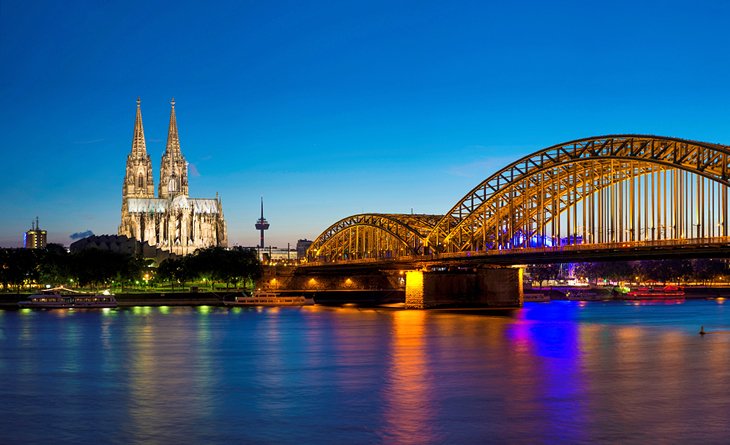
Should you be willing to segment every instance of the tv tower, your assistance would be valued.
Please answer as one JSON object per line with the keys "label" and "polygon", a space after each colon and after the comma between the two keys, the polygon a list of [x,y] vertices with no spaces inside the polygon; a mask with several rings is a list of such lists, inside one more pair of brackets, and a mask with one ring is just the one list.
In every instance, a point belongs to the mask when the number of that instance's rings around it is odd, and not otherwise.
{"label": "tv tower", "polygon": [[260,230],[260,249],[264,249],[265,245],[264,238],[264,231],[269,229],[270,224],[268,222],[264,217],[263,202],[263,197],[261,197],[261,216],[255,225],[255,229]]}

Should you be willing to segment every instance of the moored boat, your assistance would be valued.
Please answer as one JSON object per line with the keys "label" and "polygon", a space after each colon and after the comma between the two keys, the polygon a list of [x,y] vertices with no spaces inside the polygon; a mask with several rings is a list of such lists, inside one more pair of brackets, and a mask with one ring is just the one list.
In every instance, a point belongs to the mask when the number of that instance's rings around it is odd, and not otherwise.
{"label": "moored boat", "polygon": [[118,305],[114,295],[96,294],[87,294],[78,292],[63,288],[46,289],[38,294],[30,295],[27,300],[19,302],[18,306],[22,308],[41,308],[45,309],[66,308],[116,308]]}
{"label": "moored boat", "polygon": [[244,295],[236,296],[233,301],[224,301],[224,305],[229,306],[296,306],[313,305],[315,300],[302,296],[282,295],[276,292],[264,291],[255,291],[252,296]]}
{"label": "moored boat", "polygon": [[523,298],[523,302],[550,302],[551,300],[550,296],[544,293],[525,292]]}
{"label": "moored boat", "polygon": [[654,299],[680,299],[684,298],[685,294],[684,290],[677,286],[668,285],[661,288],[647,287],[642,287],[632,290],[626,294],[625,298],[633,300]]}

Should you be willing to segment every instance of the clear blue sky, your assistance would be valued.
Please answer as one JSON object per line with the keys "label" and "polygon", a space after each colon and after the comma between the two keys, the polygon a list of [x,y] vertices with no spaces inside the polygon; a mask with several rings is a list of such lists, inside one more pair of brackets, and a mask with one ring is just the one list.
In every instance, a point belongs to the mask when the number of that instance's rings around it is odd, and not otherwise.
{"label": "clear blue sky", "polygon": [[136,98],[141,95],[145,132],[156,183],[167,130],[170,97],[175,97],[182,150],[191,165],[191,197],[222,196],[231,245],[255,245],[259,237],[254,227],[262,194],[271,226],[266,240],[281,247],[300,238],[312,239],[335,220],[359,212],[444,213],[476,184],[510,161],[546,146],[581,137],[613,133],[648,133],[730,144],[730,2],[722,1],[574,1],[472,2],[450,1],[302,1],[169,2],[0,1],[0,123],[2,151],[0,182],[0,246],[17,246],[36,215],[52,241],[69,245],[71,232],[116,233],[120,218],[122,180],[132,138]]}

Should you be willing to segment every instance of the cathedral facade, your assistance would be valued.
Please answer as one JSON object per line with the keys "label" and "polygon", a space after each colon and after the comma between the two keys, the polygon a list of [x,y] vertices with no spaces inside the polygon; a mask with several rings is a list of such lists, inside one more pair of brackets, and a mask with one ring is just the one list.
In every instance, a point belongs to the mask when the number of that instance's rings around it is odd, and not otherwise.
{"label": "cathedral facade", "polygon": [[176,120],[174,98],[171,102],[171,112],[166,149],[162,157],[157,198],[154,194],[154,183],[150,158],[146,148],[142,119],[140,99],[137,99],[137,105],[132,148],[127,158],[125,176],[122,189],[122,200],[121,223],[117,234],[133,238],[177,255],[185,255],[193,252],[197,249],[215,246],[227,247],[226,225],[220,199],[216,193],[216,198],[189,198],[188,193],[188,182],[187,163],[181,151]]}

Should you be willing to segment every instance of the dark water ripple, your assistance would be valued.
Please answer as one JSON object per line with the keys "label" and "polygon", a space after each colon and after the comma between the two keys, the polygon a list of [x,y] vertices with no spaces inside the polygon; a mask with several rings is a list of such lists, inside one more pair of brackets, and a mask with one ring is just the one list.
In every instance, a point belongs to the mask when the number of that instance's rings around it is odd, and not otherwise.
{"label": "dark water ripple", "polygon": [[[244,443],[266,444],[595,443],[727,443],[730,414],[730,301],[690,301],[680,304],[572,303],[529,304],[511,317],[438,312],[319,308],[241,309],[205,308],[139,308],[105,311],[0,311],[0,443],[94,443],[127,444]],[[703,338],[696,334],[701,324],[711,333]]]}

